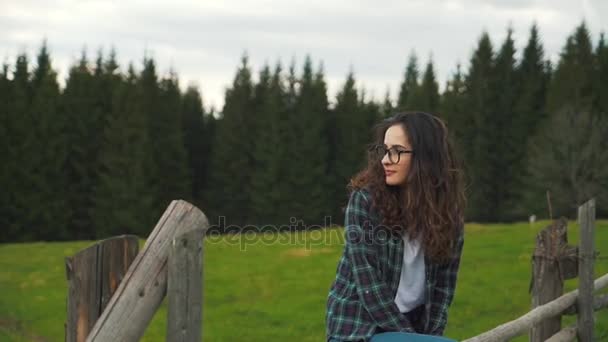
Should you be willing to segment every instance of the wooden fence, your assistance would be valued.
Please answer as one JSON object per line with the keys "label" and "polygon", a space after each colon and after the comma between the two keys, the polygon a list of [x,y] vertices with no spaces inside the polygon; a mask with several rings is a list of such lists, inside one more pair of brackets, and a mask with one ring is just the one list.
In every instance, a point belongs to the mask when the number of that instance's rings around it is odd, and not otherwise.
{"label": "wooden fence", "polygon": [[[577,337],[579,341],[588,342],[594,341],[593,331],[594,327],[593,312],[608,307],[608,295],[598,295],[594,297],[593,292],[608,286],[608,273],[593,281],[594,262],[596,255],[594,246],[595,200],[592,199],[579,208],[580,238],[580,247],[567,245],[567,221],[563,219],[557,220],[538,234],[533,259],[533,274],[530,288],[532,293],[532,310],[520,317],[474,337],[465,340],[462,342],[484,342],[507,341],[513,338],[530,332],[530,342],[546,341],[551,342],[573,341]],[[579,277],[579,288],[563,295],[563,284],[565,279],[569,279]],[[577,324],[561,329],[561,317],[568,314],[577,314]]]}
{"label": "wooden fence", "polygon": [[[142,251],[138,252],[138,238],[134,236],[120,236],[101,241],[65,260],[69,286],[67,304],[68,313],[65,329],[66,341],[138,341],[166,294],[168,299],[167,341],[201,341],[202,333],[203,281],[202,273],[203,237],[209,225],[206,216],[198,209],[185,201],[173,201],[169,206],[146,241]],[[530,287],[533,309],[524,315],[463,342],[506,341],[529,332],[531,342],[549,341],[556,342],[570,341],[577,337],[581,341],[593,341],[593,311],[608,307],[608,295],[592,296],[594,291],[608,286],[608,274],[593,281],[593,267],[596,256],[594,245],[595,201],[591,200],[579,208],[580,247],[567,245],[567,220],[557,220],[538,234],[533,259],[533,276]],[[563,294],[563,280],[579,276],[579,289]],[[579,318],[575,325],[561,329],[561,315],[576,314]]]}
{"label": "wooden fence", "polygon": [[137,341],[142,337],[147,326],[166,294],[168,298],[167,341],[201,341],[202,327],[203,280],[202,275],[203,236],[209,225],[206,217],[200,210],[188,203],[180,200],[171,203],[148,238],[142,250],[138,254],[138,238],[134,236],[120,236],[99,242],[66,260],[66,271],[68,280],[67,319],[65,327],[66,341]]}

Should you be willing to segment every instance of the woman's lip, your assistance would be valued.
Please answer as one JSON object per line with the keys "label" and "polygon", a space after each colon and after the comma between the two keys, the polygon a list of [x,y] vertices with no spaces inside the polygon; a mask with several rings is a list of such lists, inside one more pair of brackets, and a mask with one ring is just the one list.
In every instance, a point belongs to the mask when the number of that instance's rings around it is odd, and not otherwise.
{"label": "woman's lip", "polygon": [[388,175],[394,174],[396,171],[393,171],[385,170],[385,174]]}

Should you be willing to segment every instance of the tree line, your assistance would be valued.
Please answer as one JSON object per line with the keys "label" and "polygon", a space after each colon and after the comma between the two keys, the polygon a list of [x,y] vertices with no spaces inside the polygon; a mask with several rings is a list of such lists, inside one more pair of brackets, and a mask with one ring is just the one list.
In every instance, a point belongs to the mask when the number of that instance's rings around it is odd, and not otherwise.
{"label": "tree line", "polygon": [[[421,65],[413,51],[408,58],[397,98],[393,99],[388,92],[380,102],[367,96],[351,70],[333,101],[328,98],[323,66],[307,56],[299,69],[294,61],[286,67],[281,62],[261,67],[255,75],[245,55],[225,95],[225,104],[220,112],[205,108],[199,89],[192,85],[182,92],[175,72],[160,77],[153,58],[145,57],[140,71],[131,63],[124,70],[118,65],[115,52],[99,53],[92,62],[85,52],[71,68],[64,87],[60,87],[46,42],[41,47],[33,64],[25,53],[18,55],[13,65],[5,63],[0,73],[0,230],[0,241],[96,239],[129,232],[146,237],[171,199],[185,199],[201,207],[217,230],[224,231],[232,227],[257,226],[308,227],[342,223],[349,179],[364,166],[374,123],[398,111],[413,110],[430,112],[446,120],[459,156],[464,162],[467,181],[467,221],[502,221],[525,220],[529,214],[576,217],[575,207],[590,197],[597,197],[599,216],[608,212],[608,153],[608,50],[603,33],[595,43],[583,22],[567,39],[555,66],[545,56],[537,26],[533,25],[522,53],[516,51],[511,29],[496,48],[487,33],[482,33],[466,67],[458,65],[440,94],[432,59]],[[551,213],[547,207],[547,190],[551,198]]]}

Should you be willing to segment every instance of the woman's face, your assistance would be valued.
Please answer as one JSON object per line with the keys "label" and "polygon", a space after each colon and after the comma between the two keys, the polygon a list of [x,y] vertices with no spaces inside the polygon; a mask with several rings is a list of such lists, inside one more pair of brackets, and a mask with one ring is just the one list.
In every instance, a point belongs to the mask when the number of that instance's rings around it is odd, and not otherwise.
{"label": "woman's face", "polygon": [[[389,150],[389,152],[385,154],[381,161],[384,169],[386,184],[393,186],[404,185],[409,171],[412,153],[402,153],[405,151],[412,151],[412,149],[407,134],[402,125],[397,124],[388,128],[385,134],[384,141],[385,148]],[[392,157],[392,162],[389,156],[390,153]]]}

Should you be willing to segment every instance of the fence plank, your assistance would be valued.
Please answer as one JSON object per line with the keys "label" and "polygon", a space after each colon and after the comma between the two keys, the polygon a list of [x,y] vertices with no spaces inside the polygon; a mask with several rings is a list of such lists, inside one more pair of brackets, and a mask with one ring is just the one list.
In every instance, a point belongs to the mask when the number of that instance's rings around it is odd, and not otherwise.
{"label": "fence plank", "polygon": [[[532,259],[533,268],[531,288],[532,294],[532,308],[545,304],[559,297],[563,294],[564,275],[560,263],[563,258],[561,252],[567,250],[567,219],[561,218],[539,232],[536,238],[536,244]],[[561,315],[557,315],[541,322],[537,325],[533,327],[530,333],[530,342],[542,342],[561,330]]]}
{"label": "fence plank", "polygon": [[578,333],[578,339],[582,342],[588,342],[593,341],[594,318],[593,315],[593,285],[595,252],[594,247],[595,204],[595,200],[591,199],[579,208],[580,236],[579,263],[579,298],[577,302],[578,320],[577,319]]}
{"label": "fence plank", "polygon": [[[578,288],[563,295],[559,298],[549,303],[539,306],[522,316],[512,321],[503,324],[491,330],[471,338],[467,339],[461,342],[490,342],[507,341],[528,331],[536,324],[547,318],[560,314],[569,307],[575,303],[578,296]],[[594,290],[598,290],[608,286],[608,274],[606,274],[594,281]]]}
{"label": "fence plank", "polygon": [[[595,295],[593,299],[593,309],[594,311],[598,311],[608,307],[608,294],[603,294],[605,295]],[[572,306],[567,309],[563,314],[566,315],[576,315],[578,314],[577,303],[574,303],[576,304]]]}
{"label": "fence plank", "polygon": [[173,239],[168,261],[168,287],[167,294],[168,300],[167,341],[178,342],[200,342],[202,334],[203,270],[202,258],[204,229],[197,229]]}
{"label": "fence plank", "polygon": [[193,230],[208,227],[208,222],[206,217],[199,209],[184,201],[172,201],[166,210],[147,240],[142,251],[138,254],[118,288],[87,338],[87,341],[120,341],[124,342],[137,341],[141,338],[147,326],[166,293],[167,287],[167,262],[170,245],[174,237]]}
{"label": "fence plank", "polygon": [[68,281],[67,312],[67,318],[65,326],[65,342],[83,342],[108,303],[109,299],[117,288],[138,251],[138,237],[130,235],[111,238],[101,241],[79,252],[73,256],[66,258],[66,274]]}
{"label": "fence plank", "polygon": [[544,342],[568,342],[573,341],[576,337],[577,332],[577,328],[576,325],[572,325],[568,327],[563,329],[559,332],[552,336]]}

